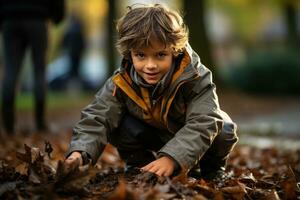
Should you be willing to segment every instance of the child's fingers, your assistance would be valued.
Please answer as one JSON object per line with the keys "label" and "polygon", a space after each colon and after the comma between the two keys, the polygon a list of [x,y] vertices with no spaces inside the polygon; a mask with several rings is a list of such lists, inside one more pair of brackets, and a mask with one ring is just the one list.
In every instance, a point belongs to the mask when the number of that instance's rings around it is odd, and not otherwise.
{"label": "child's fingers", "polygon": [[173,174],[172,170],[168,169],[166,169],[163,174],[162,176],[171,176],[172,172]]}
{"label": "child's fingers", "polygon": [[169,167],[164,164],[159,161],[161,160],[156,160],[143,167],[141,169],[142,172],[147,172],[145,171],[149,172],[154,173],[159,176],[169,176],[171,175],[173,171],[171,167]]}
{"label": "child's fingers", "polygon": [[156,175],[161,176],[165,176],[166,171],[164,171],[166,170],[161,168],[159,169],[155,172]]}
{"label": "child's fingers", "polygon": [[153,167],[153,163],[152,162],[147,165],[141,168],[142,171],[149,171],[149,169]]}
{"label": "child's fingers", "polygon": [[76,161],[77,158],[73,157],[68,157],[65,161],[66,164],[70,164]]}
{"label": "child's fingers", "polygon": [[79,164],[82,165],[82,158],[80,153],[75,151],[76,152],[74,152],[64,160],[66,161],[63,161],[67,164],[71,164],[75,162],[78,162],[79,160]]}
{"label": "child's fingers", "polygon": [[79,162],[79,165],[82,165],[82,160],[79,158],[75,156],[71,156],[69,157],[64,161],[65,163],[70,165],[76,162]]}
{"label": "child's fingers", "polygon": [[161,167],[154,165],[148,165],[142,168],[141,169],[142,172],[150,172],[155,174],[159,176],[170,176],[172,172],[167,168]]}
{"label": "child's fingers", "polygon": [[170,168],[166,167],[160,167],[158,171],[156,173],[157,175],[162,176],[170,176],[172,174],[172,170]]}
{"label": "child's fingers", "polygon": [[142,171],[145,171],[157,174],[157,171],[160,169],[159,166],[155,165],[154,163],[150,163],[150,164],[146,166],[143,168],[142,167]]}

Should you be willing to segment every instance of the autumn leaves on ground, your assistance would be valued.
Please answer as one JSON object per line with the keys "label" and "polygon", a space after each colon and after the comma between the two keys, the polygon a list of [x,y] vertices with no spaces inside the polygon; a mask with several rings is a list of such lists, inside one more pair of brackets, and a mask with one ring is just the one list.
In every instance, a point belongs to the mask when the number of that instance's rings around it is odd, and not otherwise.
{"label": "autumn leaves on ground", "polygon": [[228,175],[214,182],[209,182],[188,177],[184,174],[171,178],[159,177],[149,173],[140,173],[139,169],[124,172],[123,164],[113,147],[107,146],[104,153],[95,166],[87,166],[79,167],[75,165],[66,166],[63,161],[71,133],[62,133],[58,134],[38,135],[18,135],[14,137],[6,137],[0,140],[0,199],[7,199],[121,199],[198,199],[202,200],[209,199],[214,199],[218,200],[227,199],[300,199],[299,183],[300,179],[300,150],[288,151],[277,149],[259,149],[248,146],[237,146],[230,157],[227,170]]}

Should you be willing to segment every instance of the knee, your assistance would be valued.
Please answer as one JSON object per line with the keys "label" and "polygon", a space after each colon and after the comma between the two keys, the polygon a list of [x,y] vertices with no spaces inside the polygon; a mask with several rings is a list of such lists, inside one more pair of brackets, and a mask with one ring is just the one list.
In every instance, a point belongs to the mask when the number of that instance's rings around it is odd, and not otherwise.
{"label": "knee", "polygon": [[222,127],[222,128],[218,134],[215,138],[208,152],[209,154],[214,156],[215,157],[219,157],[224,158],[228,156],[228,155],[233,149],[238,140],[238,138],[236,132],[237,128],[235,123],[231,122],[225,122]]}
{"label": "knee", "polygon": [[235,123],[231,122],[224,122],[223,126],[218,136],[219,140],[221,140],[227,143],[235,144],[238,140],[237,131],[237,125]]}

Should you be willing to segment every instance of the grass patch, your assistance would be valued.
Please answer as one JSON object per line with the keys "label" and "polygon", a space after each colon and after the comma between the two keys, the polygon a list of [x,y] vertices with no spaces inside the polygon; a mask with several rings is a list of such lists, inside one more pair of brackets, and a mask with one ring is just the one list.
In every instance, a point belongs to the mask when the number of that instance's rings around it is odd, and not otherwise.
{"label": "grass patch", "polygon": [[[55,92],[51,91],[47,93],[47,96],[46,105],[48,109],[66,108],[70,108],[84,105],[88,103],[93,99],[94,93],[83,92],[79,92],[75,94],[71,94],[66,92]],[[34,107],[34,97],[32,93],[21,93],[17,95],[16,100],[16,109],[18,110],[25,111],[32,110]]]}

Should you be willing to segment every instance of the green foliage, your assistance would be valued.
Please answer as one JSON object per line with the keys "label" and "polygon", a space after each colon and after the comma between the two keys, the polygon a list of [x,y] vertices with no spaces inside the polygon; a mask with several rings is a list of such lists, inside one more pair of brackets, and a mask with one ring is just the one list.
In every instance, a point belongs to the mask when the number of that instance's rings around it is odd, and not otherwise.
{"label": "green foliage", "polygon": [[207,2],[208,6],[213,9],[217,10],[223,14],[230,19],[230,22],[233,33],[237,35],[243,41],[248,41],[252,42],[252,41],[256,40],[257,34],[263,31],[264,27],[266,26],[281,14],[281,7],[280,0],[267,0],[263,1],[257,0],[226,0],[222,1],[216,0],[211,0]]}
{"label": "green foliage", "polygon": [[272,94],[300,94],[300,83],[299,79],[300,71],[300,60],[295,51],[287,50],[283,51],[263,51],[255,53],[251,55],[247,58],[246,62],[235,67],[233,69],[230,73],[229,80],[231,84],[235,87],[246,91],[255,93]]}

